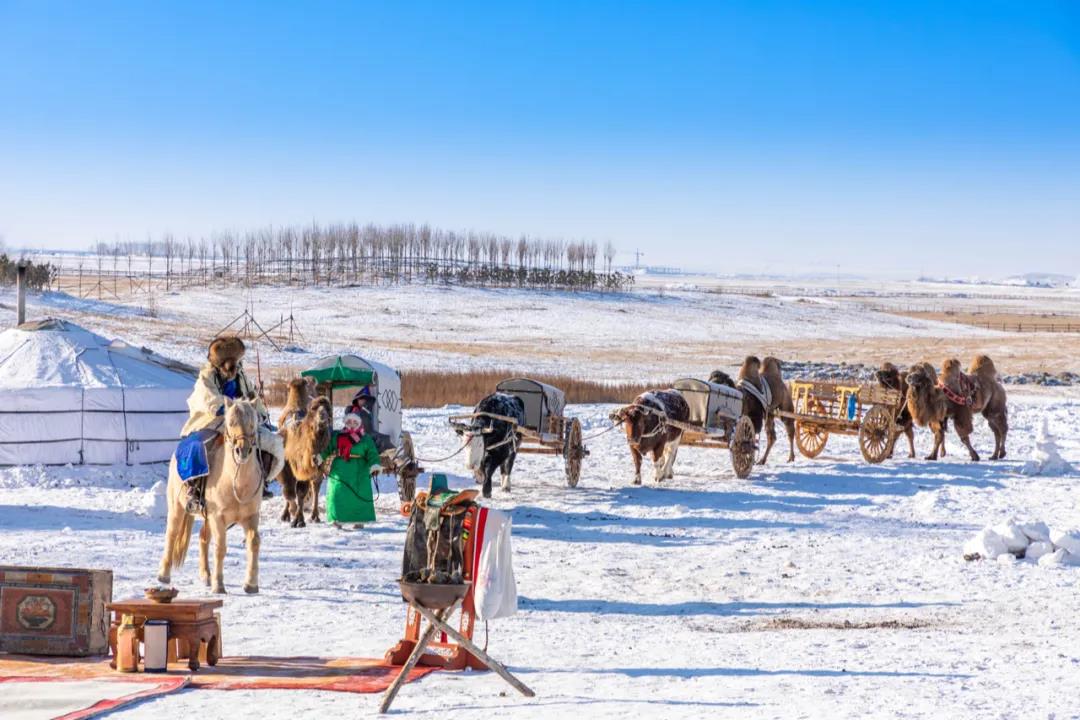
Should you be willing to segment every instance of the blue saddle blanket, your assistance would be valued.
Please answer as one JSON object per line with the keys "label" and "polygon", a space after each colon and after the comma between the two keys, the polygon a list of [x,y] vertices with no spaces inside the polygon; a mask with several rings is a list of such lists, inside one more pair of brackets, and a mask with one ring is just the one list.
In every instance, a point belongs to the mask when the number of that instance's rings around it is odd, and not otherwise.
{"label": "blue saddle blanket", "polygon": [[215,439],[218,433],[212,429],[202,429],[183,437],[179,442],[175,454],[178,475],[182,481],[188,482],[208,475],[209,471],[207,452],[207,445]]}

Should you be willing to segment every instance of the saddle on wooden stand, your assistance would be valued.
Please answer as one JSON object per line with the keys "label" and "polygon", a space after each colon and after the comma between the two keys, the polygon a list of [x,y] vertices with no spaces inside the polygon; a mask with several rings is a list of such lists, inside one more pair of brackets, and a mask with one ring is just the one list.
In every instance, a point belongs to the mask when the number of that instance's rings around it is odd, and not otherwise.
{"label": "saddle on wooden stand", "polygon": [[[384,695],[379,713],[386,713],[413,668],[418,664],[450,670],[491,669],[528,698],[536,694],[472,641],[475,624],[474,585],[479,563],[477,528],[479,506],[474,500],[479,491],[472,489],[459,492],[448,491],[445,476],[435,475],[429,492],[419,494],[415,501],[404,505],[401,512],[410,517],[400,584],[403,599],[408,603],[405,637],[386,653],[386,663],[401,666],[401,671]],[[460,618],[456,629],[446,620],[460,607]],[[428,621],[428,627],[422,630],[423,619]]]}

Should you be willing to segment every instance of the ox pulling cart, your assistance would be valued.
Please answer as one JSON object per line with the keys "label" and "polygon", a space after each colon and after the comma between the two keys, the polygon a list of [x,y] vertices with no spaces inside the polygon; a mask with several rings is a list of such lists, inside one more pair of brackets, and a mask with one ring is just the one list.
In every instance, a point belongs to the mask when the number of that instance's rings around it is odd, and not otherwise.
{"label": "ox pulling cart", "polygon": [[563,415],[566,404],[565,395],[562,390],[538,381],[526,378],[512,378],[500,382],[496,387],[495,392],[514,396],[520,400],[524,408],[524,423],[515,418],[490,412],[478,412],[451,416],[448,421],[460,433],[472,433],[477,426],[477,421],[486,418],[511,424],[516,435],[516,452],[520,454],[539,454],[563,457],[566,480],[569,487],[576,487],[580,477],[582,461],[590,453],[584,444],[581,423],[577,418],[569,418]]}
{"label": "ox pulling cart", "polygon": [[741,479],[749,477],[755,464],[757,449],[756,433],[751,418],[742,414],[742,392],[729,386],[691,378],[677,380],[672,387],[681,394],[689,407],[689,421],[685,423],[669,419],[664,422],[683,431],[679,446],[688,446],[729,450],[734,474]]}
{"label": "ox pulling cart", "polygon": [[830,434],[857,436],[863,458],[870,464],[881,463],[890,456],[898,434],[896,418],[904,400],[899,391],[877,385],[852,382],[844,383],[794,380],[789,383],[794,407],[794,412],[778,411],[777,416],[794,419],[796,427],[795,441],[802,455],[808,458],[817,457],[823,450]]}

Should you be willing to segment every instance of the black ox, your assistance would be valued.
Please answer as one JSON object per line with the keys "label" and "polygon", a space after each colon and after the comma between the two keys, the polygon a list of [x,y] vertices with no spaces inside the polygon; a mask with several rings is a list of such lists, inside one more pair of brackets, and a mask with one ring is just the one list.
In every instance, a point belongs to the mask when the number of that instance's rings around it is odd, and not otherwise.
{"label": "black ox", "polygon": [[[456,432],[465,438],[469,446],[467,465],[474,473],[478,484],[482,482],[482,494],[486,499],[491,497],[493,476],[496,468],[500,469],[502,478],[502,490],[510,492],[510,478],[521,437],[515,427],[525,425],[525,410],[523,401],[510,393],[496,392],[483,399],[476,405],[471,423],[456,425]],[[496,417],[492,415],[513,419],[517,425]]]}

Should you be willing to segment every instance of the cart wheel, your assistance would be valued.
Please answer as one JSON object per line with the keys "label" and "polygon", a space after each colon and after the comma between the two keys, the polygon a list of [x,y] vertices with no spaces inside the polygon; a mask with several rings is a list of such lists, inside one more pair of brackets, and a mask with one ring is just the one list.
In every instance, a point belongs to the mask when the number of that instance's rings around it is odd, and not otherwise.
{"label": "cart wheel", "polygon": [[576,487],[579,480],[582,461],[587,452],[583,445],[581,425],[577,418],[573,418],[567,428],[564,440],[564,454],[567,483],[569,487]]}
{"label": "cart wheel", "polygon": [[756,436],[752,422],[749,417],[744,415],[738,421],[729,444],[732,466],[736,476],[741,479],[745,479],[750,475],[756,460]]}
{"label": "cart wheel", "polygon": [[[796,421],[796,431],[795,440],[801,454],[808,459],[816,457],[824,450],[829,434],[825,427],[812,423],[807,423],[800,421]],[[804,410],[807,414],[825,416],[825,409],[821,401],[811,396],[807,401]]]}
{"label": "cart wheel", "polygon": [[887,408],[881,405],[874,405],[866,414],[862,420],[859,431],[859,441],[860,449],[864,458],[868,463],[875,464],[880,463],[887,458],[896,439],[894,419]]}

